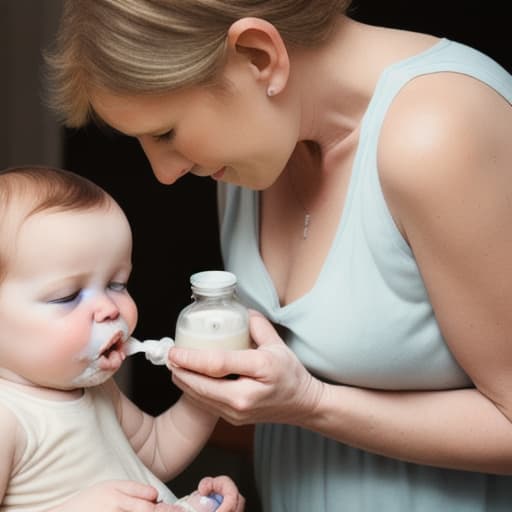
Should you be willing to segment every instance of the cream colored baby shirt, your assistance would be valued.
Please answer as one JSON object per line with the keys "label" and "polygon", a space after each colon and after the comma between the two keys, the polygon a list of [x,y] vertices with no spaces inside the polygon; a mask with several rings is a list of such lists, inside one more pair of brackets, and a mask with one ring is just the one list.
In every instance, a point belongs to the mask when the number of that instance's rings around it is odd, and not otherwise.
{"label": "cream colored baby shirt", "polygon": [[87,389],[81,399],[65,402],[53,401],[37,398],[0,383],[0,404],[11,409],[19,421],[26,435],[26,448],[20,461],[13,470],[10,481],[0,508],[0,512],[17,511],[41,512],[60,504],[77,492],[98,482],[115,479],[127,479],[150,484],[157,488],[163,501],[171,503],[177,499],[142,463],[127,440],[116,417],[112,403],[103,386]]}

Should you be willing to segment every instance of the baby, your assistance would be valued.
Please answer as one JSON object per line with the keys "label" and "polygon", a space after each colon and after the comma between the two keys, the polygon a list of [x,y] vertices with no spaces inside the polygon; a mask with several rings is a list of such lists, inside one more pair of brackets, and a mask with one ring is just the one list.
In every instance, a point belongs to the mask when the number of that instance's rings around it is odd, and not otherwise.
{"label": "baby", "polygon": [[164,483],[182,471],[200,451],[214,428],[217,418],[198,408],[184,394],[173,406],[156,418],[141,411],[121,392],[112,377],[125,360],[125,345],[137,323],[137,307],[126,289],[131,269],[132,236],[127,219],[118,204],[103,190],[84,178],[63,170],[38,167],[23,167],[0,171],[0,436],[0,511],[60,512],[101,511],[138,511],[157,512],[214,510],[222,502],[217,512],[243,512],[244,500],[229,477],[204,478],[199,485],[198,490],[180,504]]}

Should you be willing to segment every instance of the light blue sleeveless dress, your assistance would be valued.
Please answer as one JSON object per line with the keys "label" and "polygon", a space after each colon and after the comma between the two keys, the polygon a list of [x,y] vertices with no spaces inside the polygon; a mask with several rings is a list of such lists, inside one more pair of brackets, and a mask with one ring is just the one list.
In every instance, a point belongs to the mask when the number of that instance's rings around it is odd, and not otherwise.
{"label": "light blue sleeveless dress", "polygon": [[[361,134],[345,205],[330,252],[312,290],[294,302],[280,308],[276,291],[259,253],[259,200],[257,192],[225,184],[226,207],[221,229],[221,241],[225,266],[239,277],[239,295],[246,304],[261,311],[273,322],[284,328],[286,341],[310,371],[324,380],[357,386],[388,390],[430,390],[469,387],[472,383],[453,358],[442,337],[412,252],[393,222],[380,186],[377,168],[377,143],[382,122],[391,102],[399,90],[416,76],[443,71],[451,71],[470,75],[488,84],[508,100],[512,102],[512,76],[486,56],[464,45],[443,38],[429,50],[391,66],[382,74],[362,122]],[[325,438],[315,433],[294,426],[268,424],[257,426],[255,445],[256,476],[265,512],[453,512],[512,511],[512,478],[422,466],[371,454]]]}

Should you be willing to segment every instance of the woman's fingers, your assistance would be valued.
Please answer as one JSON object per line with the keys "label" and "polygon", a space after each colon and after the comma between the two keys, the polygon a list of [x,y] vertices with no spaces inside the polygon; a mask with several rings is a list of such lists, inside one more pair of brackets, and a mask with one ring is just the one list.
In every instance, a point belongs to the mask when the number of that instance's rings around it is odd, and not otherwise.
{"label": "woman's fingers", "polygon": [[[271,323],[258,312],[250,311],[251,334],[258,349],[238,350],[171,349],[169,356],[170,365],[173,372],[173,381],[183,392],[210,412],[220,416],[230,423],[237,425],[267,421],[279,421],[301,418],[310,406],[317,404],[323,392],[322,384],[312,377],[297,357],[284,343]],[[236,380],[229,379],[235,374]]]}
{"label": "woman's fingers", "polygon": [[[246,350],[195,349],[189,349],[174,347],[169,351],[169,364],[171,369],[178,367],[184,368],[190,371],[216,378],[220,378],[230,375],[244,375],[257,379],[260,374],[260,370],[268,364],[268,354],[261,350],[250,349]],[[251,309],[250,314],[250,329],[252,337],[257,346],[262,348],[274,345],[283,345],[284,343],[271,323],[263,315]]]}
{"label": "woman's fingers", "polygon": [[240,425],[256,422],[259,418],[259,408],[257,404],[261,399],[261,395],[266,393],[266,386],[252,379],[242,376],[236,380],[224,379],[214,379],[189,372],[180,370],[173,374],[173,381],[186,395],[200,406],[212,414],[220,416],[233,425]]}
{"label": "woman's fingers", "polygon": [[182,368],[186,370],[216,378],[221,378],[233,373],[240,374],[250,371],[253,365],[250,361],[250,357],[246,352],[256,352],[253,350],[239,350],[209,349],[185,349],[173,347],[169,352],[169,360],[171,372],[178,368]]}
{"label": "woman's fingers", "polygon": [[270,321],[258,311],[254,310],[249,310],[249,316],[250,332],[252,340],[259,346],[271,344],[278,344],[283,343],[283,341]]}

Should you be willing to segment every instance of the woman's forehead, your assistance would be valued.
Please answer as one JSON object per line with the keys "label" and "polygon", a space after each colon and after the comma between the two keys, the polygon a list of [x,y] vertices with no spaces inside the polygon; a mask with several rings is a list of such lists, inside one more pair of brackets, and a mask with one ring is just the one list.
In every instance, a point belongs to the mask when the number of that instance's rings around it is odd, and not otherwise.
{"label": "woman's forehead", "polygon": [[180,100],[176,99],[180,93],[176,92],[163,94],[139,95],[122,95],[99,90],[91,96],[91,103],[95,112],[103,122],[126,135],[137,137],[144,135],[158,133],[161,128],[162,119],[175,109],[172,104],[177,105]]}
{"label": "woman's forehead", "polygon": [[122,133],[136,138],[151,135],[156,135],[168,131],[174,120],[186,110],[205,104],[204,102],[213,100],[211,92],[205,88],[196,87],[156,94],[118,94],[106,91],[95,92],[91,97],[91,103],[95,112],[104,123]]}

